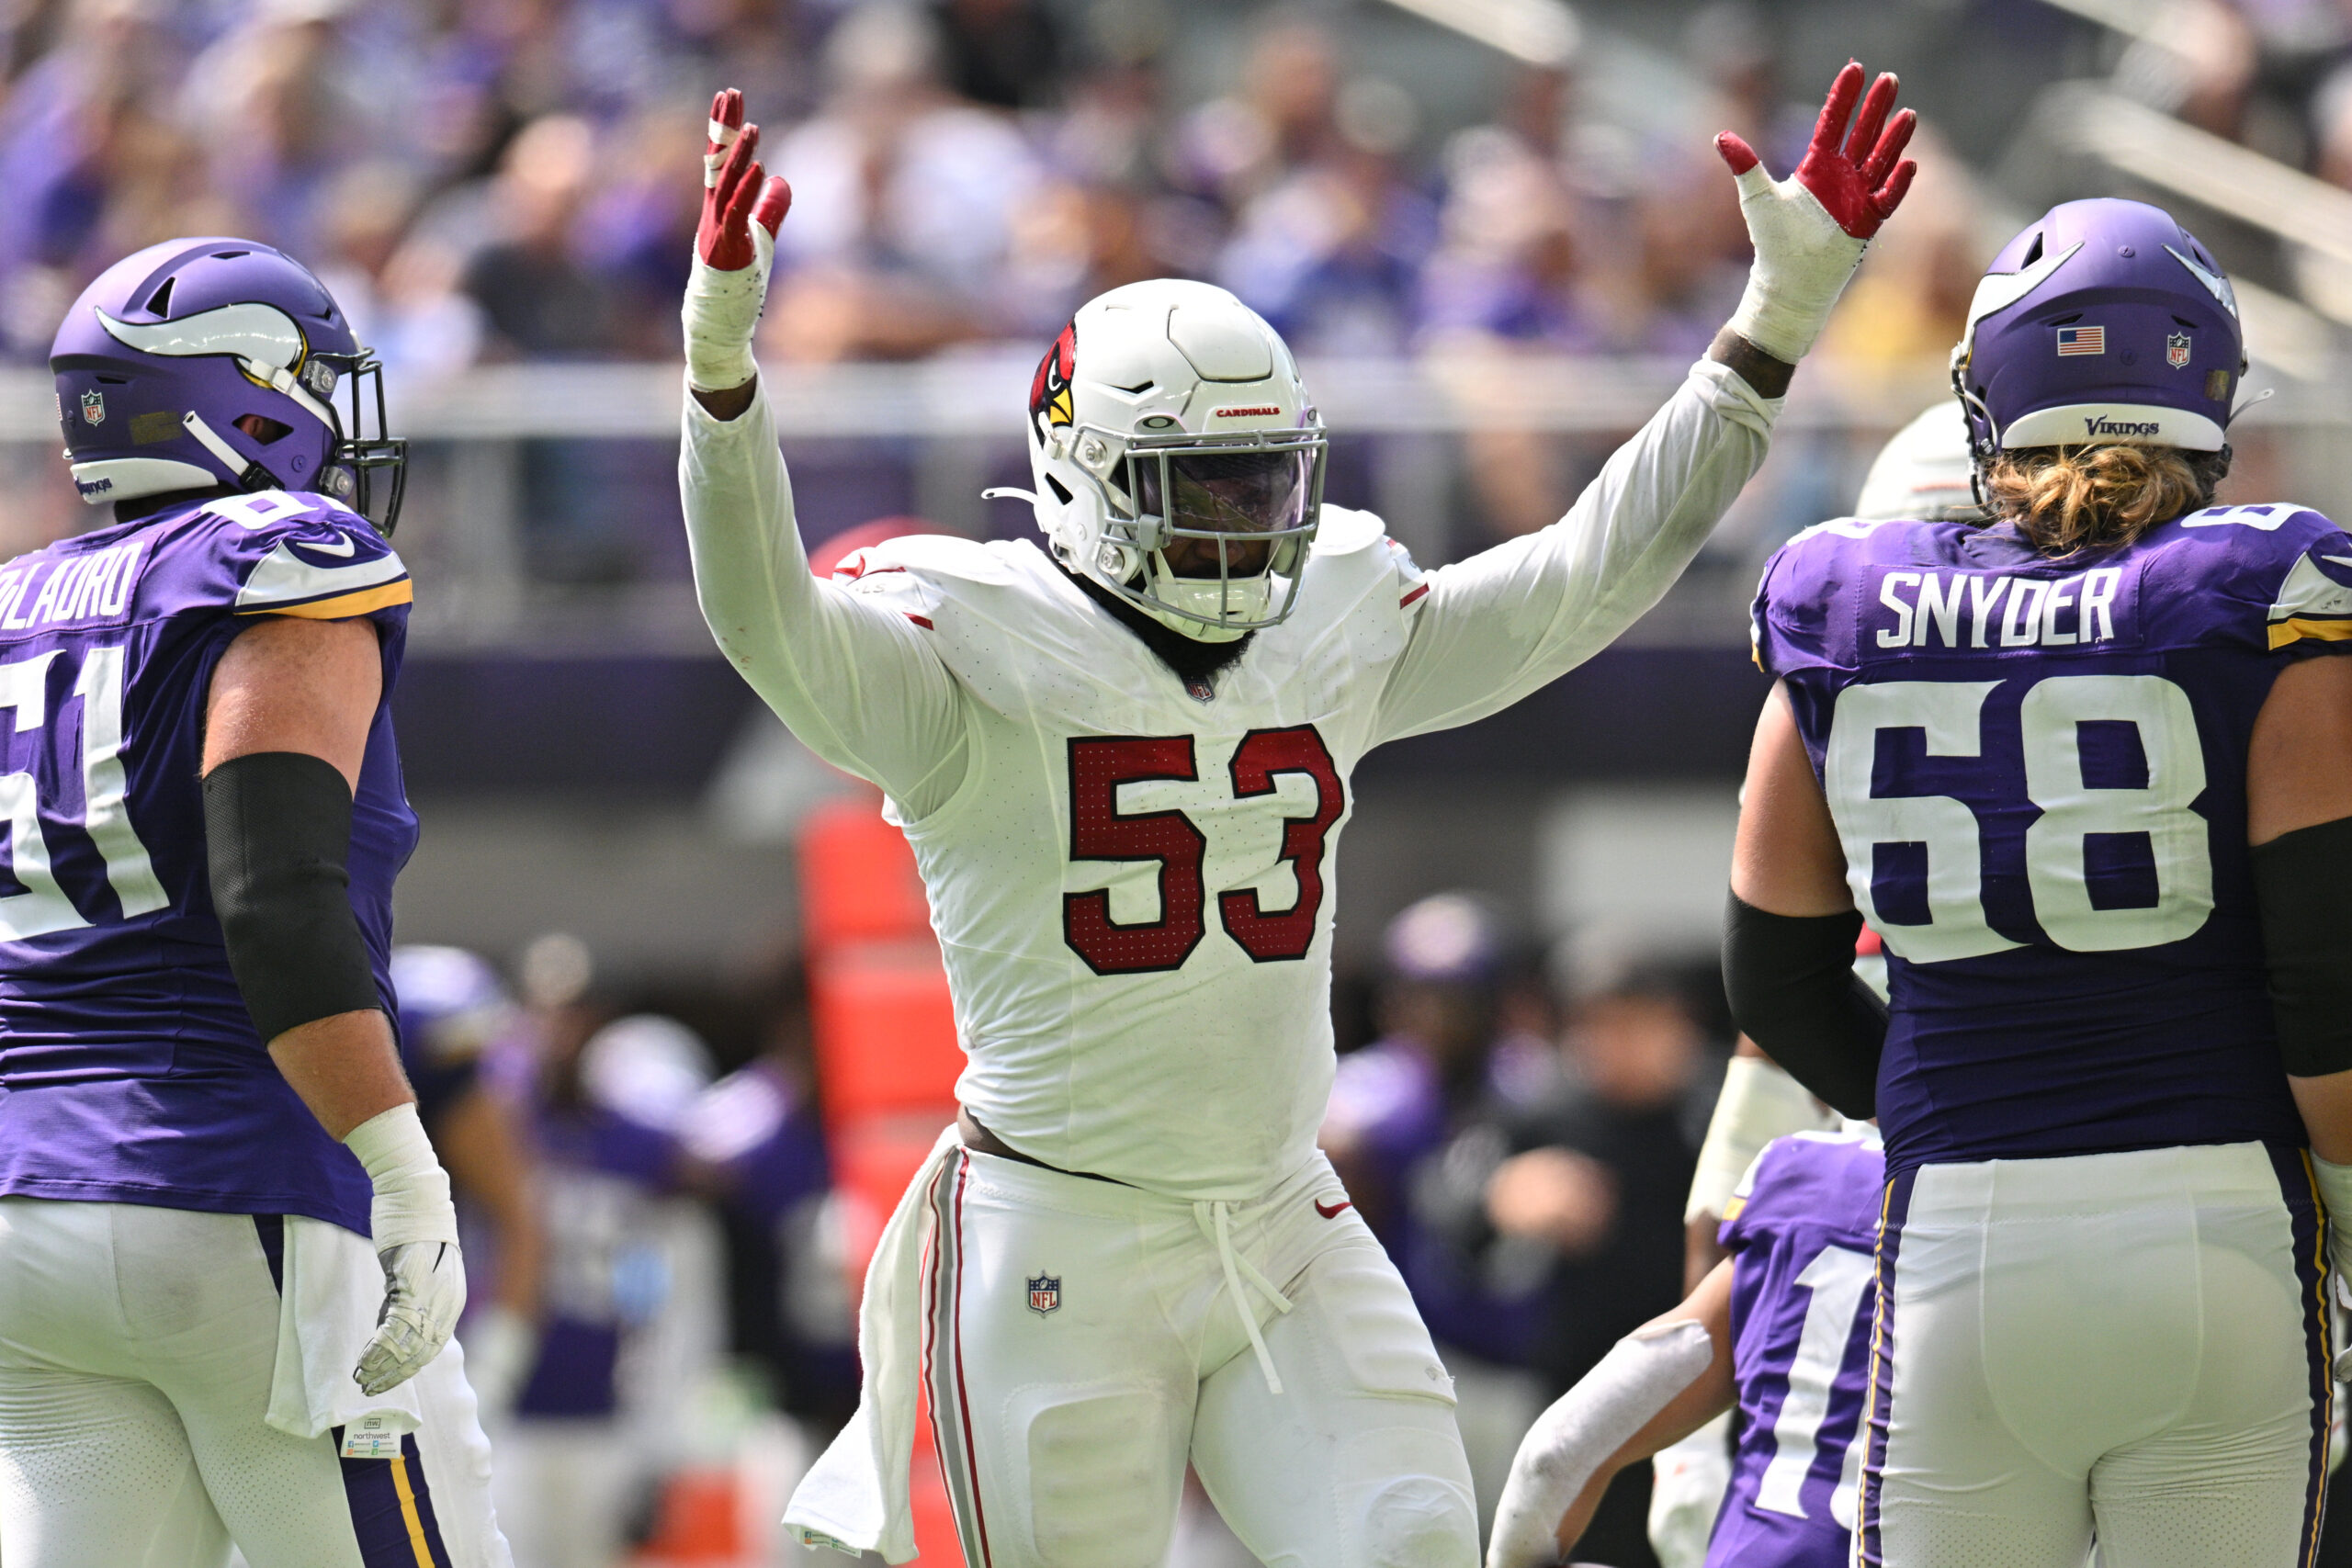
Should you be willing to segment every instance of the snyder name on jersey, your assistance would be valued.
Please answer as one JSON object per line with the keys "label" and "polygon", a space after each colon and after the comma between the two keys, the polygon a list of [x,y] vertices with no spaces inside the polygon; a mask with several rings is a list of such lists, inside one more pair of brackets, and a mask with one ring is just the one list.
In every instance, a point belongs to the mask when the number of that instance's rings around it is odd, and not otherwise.
{"label": "snyder name on jersey", "polygon": [[1262,631],[1202,697],[1034,544],[900,539],[854,556],[832,583],[809,577],[764,391],[741,417],[720,422],[688,399],[681,479],[698,587],[719,645],[797,736],[826,760],[882,786],[916,851],[944,953],[967,1065],[958,1096],[982,1124],[1033,1158],[1184,1200],[1239,1201],[1265,1193],[1310,1156],[1334,1067],[1328,1002],[1333,862],[1353,765],[1381,742],[1473,721],[1510,705],[1598,651],[1662,595],[1761,459],[1778,407],[1722,365],[1705,360],[1555,525],[1422,576],[1372,515],[1325,506],[1292,615]]}

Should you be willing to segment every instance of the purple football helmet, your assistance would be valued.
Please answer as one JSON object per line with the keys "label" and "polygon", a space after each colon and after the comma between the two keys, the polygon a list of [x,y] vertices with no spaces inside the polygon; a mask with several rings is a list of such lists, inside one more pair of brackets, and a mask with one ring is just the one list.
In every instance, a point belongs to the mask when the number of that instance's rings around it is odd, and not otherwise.
{"label": "purple football helmet", "polygon": [[[317,492],[363,514],[385,536],[395,526],[404,489],[406,442],[387,437],[380,368],[325,288],[307,268],[271,247],[234,238],[198,237],[153,245],[116,263],[82,292],[55,337],[51,361],[73,476],[83,499],[93,505],[229,484],[243,491],[284,490]],[[362,382],[371,383],[376,435],[361,440]],[[346,428],[332,400],[340,381],[350,385],[350,426]]]}
{"label": "purple football helmet", "polygon": [[2234,291],[2208,250],[2170,215],[2150,205],[2116,197],[2061,203],[2011,241],[1981,279],[1952,360],[1952,381],[1969,423],[1972,451],[1980,466],[2000,451],[2098,443],[2160,445],[2195,451],[2221,451],[2245,360]]}

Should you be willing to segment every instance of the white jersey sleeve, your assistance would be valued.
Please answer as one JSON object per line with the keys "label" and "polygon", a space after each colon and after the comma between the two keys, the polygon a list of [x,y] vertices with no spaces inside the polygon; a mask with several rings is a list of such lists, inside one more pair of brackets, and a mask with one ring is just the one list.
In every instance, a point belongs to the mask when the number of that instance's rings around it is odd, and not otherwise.
{"label": "white jersey sleeve", "polygon": [[799,739],[824,760],[880,786],[910,820],[924,817],[956,792],[966,766],[967,718],[958,684],[923,636],[922,604],[898,602],[920,591],[913,582],[865,578],[846,583],[814,579],[797,527],[790,483],[763,389],[734,421],[718,421],[687,396],[680,462],[681,490],[699,605],[723,653]]}
{"label": "white jersey sleeve", "polygon": [[1781,401],[1762,398],[1728,367],[1702,359],[1680,389],[1611,458],[1566,514],[1552,525],[1429,574],[1406,649],[1388,672],[1376,723],[1375,742],[1459,726],[1495,713],[1546,684],[1607,646],[1658,601],[1685,568],[1764,457]]}

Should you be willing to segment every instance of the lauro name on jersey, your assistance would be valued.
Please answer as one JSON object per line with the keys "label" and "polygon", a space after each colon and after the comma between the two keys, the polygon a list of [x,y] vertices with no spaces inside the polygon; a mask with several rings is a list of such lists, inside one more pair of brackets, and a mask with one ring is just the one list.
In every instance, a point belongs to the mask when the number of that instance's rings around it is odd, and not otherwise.
{"label": "lauro name on jersey", "polygon": [[1939,571],[1888,570],[1879,583],[1878,603],[1893,613],[1892,624],[1876,627],[1878,648],[2051,648],[2114,641],[2114,604],[2122,581],[2122,568],[2108,568],[2054,580]]}
{"label": "lauro name on jersey", "polygon": [[96,618],[111,620],[127,612],[143,541],[135,538],[94,552],[0,570],[0,628],[13,630]]}

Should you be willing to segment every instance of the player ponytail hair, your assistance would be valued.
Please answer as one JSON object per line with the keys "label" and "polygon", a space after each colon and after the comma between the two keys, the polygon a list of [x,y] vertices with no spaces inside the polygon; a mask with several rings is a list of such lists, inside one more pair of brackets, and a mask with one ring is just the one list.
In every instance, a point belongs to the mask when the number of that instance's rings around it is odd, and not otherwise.
{"label": "player ponytail hair", "polygon": [[2193,452],[2169,446],[2109,444],[2080,446],[2035,447],[1996,455],[1984,470],[1984,489],[1994,514],[2016,522],[2032,544],[2044,554],[2060,557],[2079,549],[2127,544],[2158,525],[2209,505],[2230,464],[2230,451]]}

